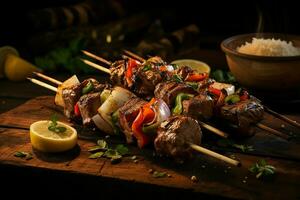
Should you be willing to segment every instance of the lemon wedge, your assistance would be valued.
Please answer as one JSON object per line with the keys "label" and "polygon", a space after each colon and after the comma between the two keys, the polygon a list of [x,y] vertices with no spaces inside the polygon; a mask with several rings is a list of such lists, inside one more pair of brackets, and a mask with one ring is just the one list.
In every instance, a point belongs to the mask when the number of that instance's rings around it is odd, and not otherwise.
{"label": "lemon wedge", "polygon": [[8,54],[13,54],[17,56],[19,55],[18,51],[14,48],[10,46],[4,46],[0,48],[0,78],[4,77],[4,66],[6,58]]}
{"label": "lemon wedge", "polygon": [[31,143],[34,148],[43,152],[61,152],[69,150],[73,148],[77,143],[77,131],[72,127],[68,125],[61,122],[57,122],[59,127],[60,126],[65,127],[67,131],[60,133],[58,133],[48,130],[49,124],[50,126],[51,121],[44,120],[42,121],[38,121],[30,125],[30,135]]}
{"label": "lemon wedge", "polygon": [[6,76],[9,80],[16,81],[21,81],[27,79],[25,78],[29,76],[35,71],[40,71],[39,69],[34,66],[34,65],[19,57],[13,54],[7,54],[5,61],[4,67],[4,71]]}
{"label": "lemon wedge", "polygon": [[188,66],[192,68],[192,69],[197,71],[199,73],[208,73],[208,74],[210,73],[210,69],[209,65],[201,61],[192,59],[179,59],[181,60],[176,60],[171,62],[171,64],[175,64],[179,66]]}

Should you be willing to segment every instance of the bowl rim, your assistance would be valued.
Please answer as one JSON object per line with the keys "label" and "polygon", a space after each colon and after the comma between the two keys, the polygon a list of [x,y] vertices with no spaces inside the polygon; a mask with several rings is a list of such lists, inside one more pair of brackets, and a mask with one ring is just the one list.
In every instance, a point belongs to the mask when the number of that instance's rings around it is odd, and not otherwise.
{"label": "bowl rim", "polygon": [[272,33],[266,32],[264,33],[252,33],[236,35],[230,37],[223,40],[220,45],[222,50],[225,54],[229,54],[253,60],[270,61],[279,61],[294,60],[298,60],[300,59],[300,55],[292,56],[264,56],[247,54],[238,52],[236,49],[233,49],[228,46],[231,42],[236,40],[242,37],[249,37],[262,36],[262,37],[267,35],[270,36],[274,35],[274,37],[281,35],[281,36],[285,36],[289,37],[294,38],[300,41],[300,36],[296,35],[280,33]]}

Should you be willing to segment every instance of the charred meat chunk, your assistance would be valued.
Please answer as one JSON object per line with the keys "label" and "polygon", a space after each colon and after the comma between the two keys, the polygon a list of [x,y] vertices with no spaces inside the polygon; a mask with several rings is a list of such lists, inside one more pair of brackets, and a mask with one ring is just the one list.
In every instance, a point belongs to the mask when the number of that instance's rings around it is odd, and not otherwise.
{"label": "charred meat chunk", "polygon": [[221,107],[220,113],[220,117],[228,121],[232,124],[236,126],[237,129],[244,130],[248,130],[250,126],[262,120],[264,113],[264,109],[262,105],[258,102],[254,100],[250,99],[249,100],[241,101],[237,103],[233,104],[228,104]]}
{"label": "charred meat chunk", "polygon": [[100,107],[101,103],[100,93],[99,92],[95,93],[92,93],[81,96],[78,102],[78,105],[82,119],[83,123],[83,125],[87,125],[87,126],[92,124],[92,118],[96,113],[97,115],[97,109]]}
{"label": "charred meat chunk", "polygon": [[140,67],[137,71],[135,76],[134,91],[136,94],[142,97],[153,96],[153,93],[155,89],[155,86],[162,81],[162,77],[159,71],[158,70],[148,69],[146,71],[144,67]]}
{"label": "charred meat chunk", "polygon": [[195,71],[191,69],[191,68],[187,66],[183,66],[179,68],[175,71],[175,75],[176,74],[180,76],[182,80],[185,80],[188,75],[189,74],[194,72]]}
{"label": "charred meat chunk", "polygon": [[101,84],[96,80],[92,78],[90,78],[85,80],[79,84],[74,85],[70,87],[63,89],[62,94],[62,95],[64,102],[65,107],[64,108],[64,112],[67,117],[73,119],[74,117],[74,107],[82,95],[83,90],[88,84],[93,85],[88,89],[90,90],[84,90],[88,92],[88,93],[93,92],[102,92],[102,90],[108,85],[104,84]]}
{"label": "charred meat chunk", "polygon": [[155,89],[154,94],[156,98],[164,100],[170,108],[173,106],[176,98],[179,93],[196,94],[197,92],[190,86],[184,83],[179,83],[172,81],[168,81],[170,82],[162,82],[157,85]]}
{"label": "charred meat chunk", "polygon": [[131,99],[122,106],[119,110],[119,123],[120,127],[125,135],[127,143],[132,143],[133,141],[133,133],[131,128],[132,124],[139,112],[139,110],[142,106],[146,104],[147,102],[139,98],[136,97]]}
{"label": "charred meat chunk", "polygon": [[192,98],[188,100],[184,100],[182,103],[183,107],[183,114],[191,117],[198,120],[206,120],[210,119],[213,115],[214,107],[214,101],[211,97],[206,94],[199,94],[199,95]]}
{"label": "charred meat chunk", "polygon": [[125,80],[125,76],[127,61],[125,60],[120,60],[113,63],[110,69],[111,73],[110,79],[113,85],[124,86],[125,86],[126,82]]}
{"label": "charred meat chunk", "polygon": [[74,107],[77,102],[81,96],[82,86],[81,84],[77,84],[70,87],[63,89],[62,94],[64,102],[65,107],[64,108],[64,114],[69,118],[74,118]]}
{"label": "charred meat chunk", "polygon": [[185,160],[193,157],[193,151],[190,147],[190,143],[200,145],[202,136],[201,128],[200,127],[196,120],[186,116],[174,116],[161,123],[160,127],[158,129],[158,134],[155,140],[154,145],[157,152],[159,154],[172,157],[177,161],[181,162]]}

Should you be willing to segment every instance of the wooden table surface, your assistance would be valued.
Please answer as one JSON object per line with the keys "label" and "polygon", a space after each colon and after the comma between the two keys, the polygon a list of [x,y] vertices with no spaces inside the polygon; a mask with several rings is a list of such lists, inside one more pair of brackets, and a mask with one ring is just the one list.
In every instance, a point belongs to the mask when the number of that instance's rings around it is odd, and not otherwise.
{"label": "wooden table surface", "polygon": [[[43,154],[33,150],[31,146],[28,132],[30,124],[37,120],[48,119],[53,112],[59,113],[60,120],[69,123],[60,110],[53,103],[53,93],[42,89],[28,82],[15,83],[2,79],[0,83],[0,138],[0,178],[7,183],[3,190],[20,186],[25,187],[29,178],[37,183],[33,186],[52,192],[49,185],[55,184],[59,187],[66,187],[73,190],[74,194],[94,194],[99,195],[104,194],[118,197],[131,196],[138,192],[144,193],[143,198],[149,198],[159,194],[168,197],[182,194],[193,197],[198,196],[206,198],[255,199],[300,199],[300,131],[269,115],[265,117],[264,123],[281,130],[281,124],[285,124],[288,131],[282,130],[286,133],[291,132],[296,136],[289,142],[260,130],[255,136],[238,143],[253,145],[255,151],[249,152],[242,152],[236,149],[215,146],[215,138],[204,139],[203,145],[229,156],[233,155],[242,162],[242,167],[233,167],[211,158],[199,154],[195,160],[188,162],[183,165],[176,164],[171,160],[153,156],[153,148],[148,148],[141,151],[133,145],[128,146],[132,155],[136,155],[139,161],[135,164],[130,157],[125,157],[119,164],[111,164],[110,160],[102,158],[96,160],[88,159],[90,154],[87,150],[94,145],[97,138],[104,138],[103,134],[98,131],[86,134],[85,130],[78,129],[80,137],[77,148],[68,153],[60,154]],[[254,174],[249,172],[248,168],[261,159],[265,159],[270,164],[276,167],[276,175],[265,179],[256,179]],[[27,161],[13,156],[16,151],[24,151],[33,152],[33,159]],[[149,173],[149,169],[170,173],[171,177],[155,178]],[[124,140],[112,137],[107,139],[109,145],[123,144]],[[300,112],[289,112],[288,116],[300,122]],[[189,179],[193,175],[197,176],[199,180],[196,184]]]}

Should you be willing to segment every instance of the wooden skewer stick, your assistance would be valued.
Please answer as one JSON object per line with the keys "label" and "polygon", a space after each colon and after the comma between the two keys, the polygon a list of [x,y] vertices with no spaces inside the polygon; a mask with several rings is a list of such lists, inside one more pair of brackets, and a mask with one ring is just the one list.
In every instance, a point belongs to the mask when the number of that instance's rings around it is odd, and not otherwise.
{"label": "wooden skewer stick", "polygon": [[90,61],[85,59],[81,59],[83,62],[90,66],[95,68],[108,74],[111,74],[110,70],[100,65],[94,63]]}
{"label": "wooden skewer stick", "polygon": [[276,112],[265,106],[264,107],[266,111],[280,119],[281,119],[286,122],[298,128],[300,128],[300,124],[295,121],[294,121],[287,117]]}
{"label": "wooden skewer stick", "polygon": [[222,136],[220,137],[227,138],[228,136],[228,134],[210,125],[200,121],[198,121],[201,127],[202,127],[216,134],[217,135]]}
{"label": "wooden skewer stick", "polygon": [[104,63],[105,64],[109,65],[110,67],[112,63],[109,61],[105,59],[94,54],[84,50],[81,51],[86,55],[99,61]]}
{"label": "wooden skewer stick", "polygon": [[57,88],[52,86],[48,84],[33,78],[27,78],[27,79],[36,84],[48,89],[53,91],[56,92],[57,92]]}
{"label": "wooden skewer stick", "polygon": [[55,84],[60,85],[62,84],[62,82],[53,78],[38,72],[32,72],[39,77],[40,77],[51,82]]}
{"label": "wooden skewer stick", "polygon": [[272,134],[282,138],[286,140],[289,140],[290,138],[289,136],[281,132],[271,128],[263,124],[259,123],[257,123],[256,126],[261,129],[266,131]]}
{"label": "wooden skewer stick", "polygon": [[195,150],[199,152],[210,156],[216,158],[225,162],[232,165],[237,166],[241,166],[241,163],[238,161],[225,156],[210,150],[195,144],[190,144],[190,147]]}
{"label": "wooden skewer stick", "polygon": [[141,63],[142,61],[142,63],[146,61],[145,59],[141,57],[134,53],[127,50],[124,50],[124,53],[133,58],[140,61]]}

